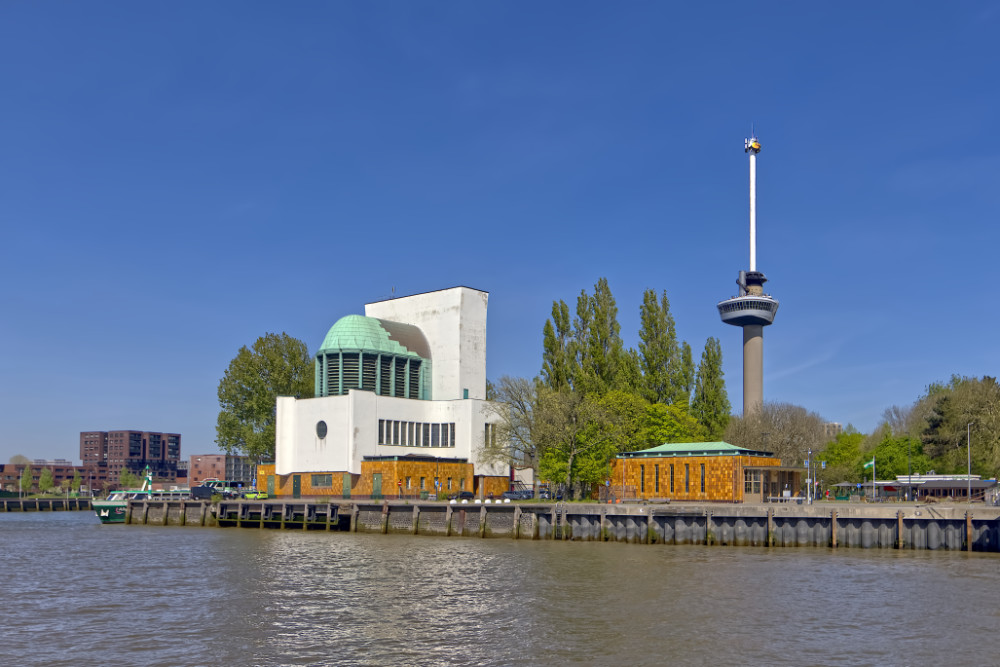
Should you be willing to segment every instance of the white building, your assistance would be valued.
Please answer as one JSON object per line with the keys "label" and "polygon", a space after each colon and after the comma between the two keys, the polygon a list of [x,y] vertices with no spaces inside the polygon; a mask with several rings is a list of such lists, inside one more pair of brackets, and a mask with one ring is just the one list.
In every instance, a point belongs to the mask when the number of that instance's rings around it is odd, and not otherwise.
{"label": "white building", "polygon": [[488,293],[464,286],[367,304],[364,315],[344,316],[330,328],[316,356],[316,397],[311,399],[277,398],[276,474],[341,471],[360,475],[362,459],[367,456],[405,456],[409,454],[447,458],[464,458],[476,466],[476,474],[503,475],[507,468],[480,463],[478,452],[495,416],[486,407],[486,321]]}

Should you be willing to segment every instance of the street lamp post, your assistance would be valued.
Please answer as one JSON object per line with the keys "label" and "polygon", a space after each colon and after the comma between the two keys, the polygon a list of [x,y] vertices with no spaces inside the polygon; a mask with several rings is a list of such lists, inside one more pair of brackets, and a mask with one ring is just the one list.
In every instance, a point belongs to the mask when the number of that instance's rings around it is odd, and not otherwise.
{"label": "street lamp post", "polygon": [[911,457],[911,445],[909,437],[907,438],[908,452],[908,475],[906,499],[908,502],[912,493],[912,480]]}
{"label": "street lamp post", "polygon": [[967,428],[967,502],[971,505],[971,423],[967,423]]}
{"label": "street lamp post", "polygon": [[810,447],[807,451],[807,503],[812,504],[812,485],[813,487],[812,472],[811,449]]}

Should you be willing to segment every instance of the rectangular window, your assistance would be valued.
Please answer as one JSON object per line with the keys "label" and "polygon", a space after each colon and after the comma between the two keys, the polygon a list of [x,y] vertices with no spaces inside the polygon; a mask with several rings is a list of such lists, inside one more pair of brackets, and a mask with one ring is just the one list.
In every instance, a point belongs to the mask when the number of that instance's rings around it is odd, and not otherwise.
{"label": "rectangular window", "polygon": [[685,493],[690,493],[689,474],[689,464],[685,464]]}
{"label": "rectangular window", "polygon": [[421,477],[420,480],[420,490],[424,490],[426,489],[425,484],[425,477]]}
{"label": "rectangular window", "polygon": [[425,423],[423,426],[423,433],[422,446],[429,447],[431,442],[430,435],[430,424]]}
{"label": "rectangular window", "polygon": [[645,493],[645,466],[640,464],[640,493]]}
{"label": "rectangular window", "polygon": [[332,487],[332,474],[313,474],[311,477],[311,486],[314,488],[328,488]]}
{"label": "rectangular window", "polygon": [[669,463],[669,490],[672,495],[675,489],[674,482],[674,465]]}
{"label": "rectangular window", "polygon": [[659,464],[655,464],[654,469],[654,490],[657,495],[660,491],[660,477]]}
{"label": "rectangular window", "polygon": [[431,427],[431,447],[439,447],[440,443],[440,424],[432,424]]}
{"label": "rectangular window", "polygon": [[415,423],[411,422],[408,425],[408,444],[411,446],[416,446],[415,431]]}
{"label": "rectangular window", "polygon": [[705,464],[701,464],[700,470],[701,474],[701,493],[704,494],[706,490],[706,475]]}
{"label": "rectangular window", "polygon": [[456,430],[455,423],[450,423],[450,447],[454,448],[456,444]]}
{"label": "rectangular window", "polygon": [[399,431],[400,421],[393,421],[393,437],[392,444],[397,445],[399,444]]}
{"label": "rectangular window", "polygon": [[406,478],[406,489],[409,490],[413,487],[411,487],[411,482],[412,478],[408,475]]}
{"label": "rectangular window", "polygon": [[447,490],[450,491],[452,490],[452,479],[453,478],[449,477],[447,479]]}

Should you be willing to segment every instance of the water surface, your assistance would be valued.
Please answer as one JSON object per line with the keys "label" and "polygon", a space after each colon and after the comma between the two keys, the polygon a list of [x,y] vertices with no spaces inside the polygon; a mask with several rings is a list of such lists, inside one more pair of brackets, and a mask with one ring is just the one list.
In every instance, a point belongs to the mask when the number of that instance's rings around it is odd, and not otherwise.
{"label": "water surface", "polygon": [[877,550],[781,549],[525,541],[265,530],[101,525],[90,512],[0,514],[0,564],[6,595],[0,613],[6,665],[487,665],[912,664],[992,664],[1000,661],[1000,559],[996,554]]}

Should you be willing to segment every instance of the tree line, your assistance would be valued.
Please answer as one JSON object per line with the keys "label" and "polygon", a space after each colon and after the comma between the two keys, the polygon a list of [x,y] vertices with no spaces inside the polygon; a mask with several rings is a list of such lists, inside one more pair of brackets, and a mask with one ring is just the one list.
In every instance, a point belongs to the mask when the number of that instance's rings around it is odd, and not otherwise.
{"label": "tree line", "polygon": [[752,449],[772,451],[787,465],[803,465],[809,451],[821,466],[816,477],[826,485],[843,482],[858,483],[870,478],[871,469],[865,469],[865,464],[875,458],[877,476],[883,480],[911,474],[965,474],[968,470],[985,478],[996,478],[1000,470],[1000,386],[992,376],[968,377],[954,375],[946,382],[934,382],[910,405],[888,407],[871,433],[862,433],[850,424],[832,438],[825,435],[823,418],[802,407],[785,403],[765,402],[760,410],[752,414],[733,417],[726,432],[726,441]]}
{"label": "tree line", "polygon": [[934,382],[909,406],[891,406],[884,411],[879,424],[869,435],[848,427],[823,449],[821,460],[827,461],[827,477],[831,480],[860,481],[864,478],[863,464],[875,457],[878,478],[891,479],[899,475],[918,474],[965,474],[968,470],[985,478],[996,478],[1000,470],[1000,388],[995,377],[985,376],[979,378],[954,375],[946,382]]}
{"label": "tree line", "polygon": [[[767,401],[748,415],[732,415],[722,371],[722,354],[718,339],[708,337],[697,366],[689,343],[679,340],[666,292],[644,291],[641,307],[637,349],[626,348],[621,337],[617,305],[606,279],[601,278],[592,292],[580,291],[573,312],[564,300],[554,300],[550,316],[543,325],[540,373],[534,378],[503,376],[487,385],[487,397],[499,423],[479,451],[486,460],[533,467],[536,479],[547,479],[583,494],[608,477],[610,459],[617,454],[674,442],[724,441],[753,450],[773,452],[786,465],[803,465],[808,455],[825,466],[819,476],[825,483],[858,482],[865,478],[864,463],[875,457],[880,479],[913,473],[965,473],[968,444],[974,473],[993,478],[1000,472],[1000,387],[995,378],[954,376],[946,382],[931,383],[912,405],[886,408],[878,426],[868,435],[849,425],[834,437],[827,437],[821,416],[799,405]],[[216,443],[227,452],[273,460],[276,396],[313,397],[313,360],[305,343],[285,334],[267,333],[248,348],[242,346],[217,387],[220,406]]]}
{"label": "tree line", "polygon": [[533,467],[536,479],[546,479],[564,485],[570,494],[585,492],[608,477],[610,459],[620,452],[644,449],[668,442],[711,442],[722,438],[730,418],[730,406],[723,377],[721,348],[717,338],[707,338],[698,366],[694,364],[691,345],[678,339],[666,291],[645,290],[641,306],[638,349],[626,348],[621,335],[616,301],[605,278],[600,278],[591,293],[581,290],[572,316],[565,300],[553,301],[551,317],[544,323],[542,362],[539,376],[531,378],[504,376],[487,388],[498,423],[495,436],[483,444],[482,456],[488,460]]}

